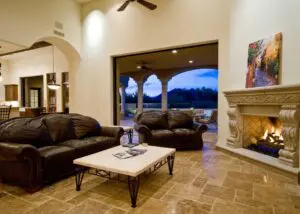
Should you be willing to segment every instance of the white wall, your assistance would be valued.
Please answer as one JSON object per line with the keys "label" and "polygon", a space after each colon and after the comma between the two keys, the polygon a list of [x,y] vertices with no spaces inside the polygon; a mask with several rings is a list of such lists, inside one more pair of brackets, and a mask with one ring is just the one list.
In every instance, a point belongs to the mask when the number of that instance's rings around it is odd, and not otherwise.
{"label": "white wall", "polygon": [[53,36],[54,22],[57,21],[62,22],[64,26],[65,40],[67,41],[76,48],[79,53],[80,51],[81,37],[80,6],[75,1],[67,0],[1,0],[0,13],[0,40],[11,42],[29,47],[38,40],[44,37]]}
{"label": "white wall", "polygon": [[[76,73],[80,61],[81,41],[81,10],[80,6],[76,1],[70,0],[1,0],[0,13],[0,40],[18,44],[25,47],[29,47],[37,41],[43,40],[56,45],[67,57],[70,65],[69,70],[72,75],[70,75],[70,88],[74,88],[70,92],[70,111],[76,104],[75,99],[73,99],[76,92],[76,88],[74,80],[75,71]],[[63,24],[63,33],[65,34],[64,38],[58,37],[53,33],[55,20]]]}
{"label": "white wall", "polygon": [[[286,1],[278,0],[233,0],[230,9],[229,28],[229,32],[228,36],[229,40],[228,46],[229,56],[229,68],[227,73],[228,77],[227,78],[226,87],[219,87],[219,91],[230,89],[240,89],[245,88],[246,76],[247,70],[248,44],[252,42],[272,35],[278,32],[282,32],[283,36],[282,59],[282,67],[281,84],[285,85],[289,84],[300,83],[299,63],[300,61],[300,45],[299,41],[300,35],[300,13],[300,0],[290,0]],[[223,138],[219,140],[218,144],[225,144],[226,142]],[[224,114],[227,112],[222,110],[224,106],[220,105],[220,113]],[[222,130],[226,129],[225,124],[219,127]]]}
{"label": "white wall", "polygon": [[[158,6],[157,10],[153,11],[149,11],[137,3],[133,3],[123,12],[117,12],[117,8],[124,2],[116,0],[103,0],[101,1],[95,1],[83,7],[82,51],[82,55],[83,59],[78,73],[76,77],[76,84],[80,83],[86,86],[76,93],[76,98],[82,101],[76,105],[76,111],[84,113],[95,117],[104,124],[108,124],[112,123],[113,110],[112,72],[111,56],[165,48],[170,47],[207,42],[208,41],[219,40],[220,48],[220,58],[219,62],[220,72],[220,86],[222,86],[226,76],[225,74],[227,67],[226,53],[227,49],[227,10],[228,6],[225,1],[217,0],[162,0],[153,0]],[[224,103],[224,99],[221,95],[219,102]]]}
{"label": "white wall", "polygon": [[282,84],[300,83],[300,75],[298,70],[300,57],[299,53],[300,49],[300,45],[299,41],[300,35],[300,13],[300,1],[296,0],[283,1],[281,0],[266,0],[262,1],[258,0],[242,0],[244,1],[235,0],[231,10],[230,25],[230,79],[234,77],[237,81],[232,81],[231,88],[245,88],[245,77],[247,70],[247,54],[248,44],[259,39],[270,36],[278,32],[283,32],[282,63]]}
{"label": "white wall", "polygon": [[[41,48],[29,51],[19,53],[3,57],[2,58],[7,66],[6,69],[3,69],[3,85],[8,84],[19,84],[19,103],[21,100],[21,94],[20,79],[21,77],[40,76],[40,75],[44,76],[44,88],[43,103],[47,105],[47,92],[46,77],[47,73],[53,73],[52,46]],[[54,54],[55,70],[57,82],[61,83],[61,73],[64,72],[69,71],[69,64],[67,59],[65,55],[58,49],[54,47]],[[62,110],[62,106],[61,87],[57,92],[57,110],[60,111]],[[4,100],[4,97],[0,97],[0,100]]]}

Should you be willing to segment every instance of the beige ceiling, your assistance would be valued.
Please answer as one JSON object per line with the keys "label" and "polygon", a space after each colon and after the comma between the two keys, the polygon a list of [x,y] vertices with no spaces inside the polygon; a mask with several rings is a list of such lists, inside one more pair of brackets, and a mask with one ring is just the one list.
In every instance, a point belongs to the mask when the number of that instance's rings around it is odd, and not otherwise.
{"label": "beige ceiling", "polygon": [[91,0],[72,0],[80,4],[82,4],[87,3],[93,1]]}
{"label": "beige ceiling", "polygon": [[[138,72],[143,72],[136,67],[144,62],[154,71],[159,71],[175,69],[205,67],[218,67],[218,44],[209,44],[195,47],[179,49],[177,54],[173,54],[171,50],[156,52],[152,53],[129,56],[125,57],[121,57],[117,59],[117,68],[121,74],[127,73]],[[189,64],[190,59],[194,61],[194,64]]]}
{"label": "beige ceiling", "polygon": [[0,40],[0,55],[3,54],[16,51],[21,50],[26,48],[26,47],[19,45]]}

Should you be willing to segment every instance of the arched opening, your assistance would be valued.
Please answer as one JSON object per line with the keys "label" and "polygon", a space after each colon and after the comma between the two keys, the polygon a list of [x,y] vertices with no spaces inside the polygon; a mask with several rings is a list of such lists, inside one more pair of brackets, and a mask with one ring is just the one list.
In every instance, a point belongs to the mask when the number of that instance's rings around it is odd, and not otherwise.
{"label": "arched opening", "polygon": [[[68,62],[68,69],[64,72],[58,74],[54,74],[57,82],[61,83],[61,87],[55,92],[47,90],[47,94],[46,94],[48,102],[46,103],[48,104],[47,109],[50,110],[51,101],[54,98],[54,93],[56,94],[57,106],[56,111],[60,111],[75,112],[76,110],[76,105],[74,97],[76,92],[75,75],[76,71],[78,70],[81,58],[79,52],[67,41],[63,39],[57,37],[51,36],[46,36],[48,37],[43,37],[37,40],[33,45],[33,46],[38,43],[42,42],[46,42],[50,44],[56,48],[58,53],[62,53]],[[51,77],[47,73],[45,80],[47,83],[49,78],[53,78],[53,74]],[[57,60],[61,60],[57,56],[53,56]],[[52,99],[49,95],[53,95]]]}
{"label": "arched opening", "polygon": [[71,67],[73,67],[78,68],[81,58],[79,53],[76,49],[76,48],[72,46],[69,42],[63,39],[57,37],[51,36],[47,36],[49,37],[43,37],[34,42],[33,45],[40,42],[44,41],[49,43],[57,47],[67,58]]}
{"label": "arched opening", "polygon": [[[45,37],[36,41],[28,48],[6,53],[1,56],[1,60],[6,68],[3,72],[3,85],[8,85],[16,96],[8,99],[7,97],[0,96],[1,103],[13,106],[10,117],[27,116],[39,115],[43,112],[69,112],[69,107],[73,108],[75,104],[74,100],[69,100],[70,94],[75,93],[75,89],[74,78],[80,62],[80,56],[76,49],[69,43],[62,39],[54,37]],[[19,112],[19,108],[23,109]]]}
{"label": "arched opening", "polygon": [[129,119],[127,118],[131,118],[136,114],[137,110],[137,85],[136,81],[132,78],[128,76],[124,75],[123,75],[121,76],[120,77],[119,97],[120,109],[120,116],[121,124],[126,125],[121,121],[125,121]]}
{"label": "arched opening", "polygon": [[146,111],[153,110],[157,110],[161,109],[161,100],[162,86],[161,82],[155,74],[151,74],[144,83],[143,88],[143,93],[144,91],[143,98],[143,110]]}
{"label": "arched opening", "polygon": [[[203,119],[209,120],[215,113],[218,107],[218,69],[195,69],[175,74],[168,83],[168,109],[191,109],[194,113],[196,120],[199,116],[199,123]],[[211,130],[216,130],[217,125],[216,124],[217,121],[212,121],[212,123],[208,125]]]}

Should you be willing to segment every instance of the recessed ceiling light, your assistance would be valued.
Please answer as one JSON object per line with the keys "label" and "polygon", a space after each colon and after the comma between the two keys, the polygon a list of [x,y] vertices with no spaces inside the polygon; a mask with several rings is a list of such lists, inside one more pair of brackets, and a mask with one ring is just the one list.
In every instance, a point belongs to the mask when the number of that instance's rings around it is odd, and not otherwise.
{"label": "recessed ceiling light", "polygon": [[179,52],[176,50],[177,49],[173,50],[172,51],[173,54],[177,54]]}
{"label": "recessed ceiling light", "polygon": [[141,66],[139,65],[138,64],[137,69],[141,69]]}
{"label": "recessed ceiling light", "polygon": [[189,60],[189,64],[193,64],[195,62],[193,60]]}

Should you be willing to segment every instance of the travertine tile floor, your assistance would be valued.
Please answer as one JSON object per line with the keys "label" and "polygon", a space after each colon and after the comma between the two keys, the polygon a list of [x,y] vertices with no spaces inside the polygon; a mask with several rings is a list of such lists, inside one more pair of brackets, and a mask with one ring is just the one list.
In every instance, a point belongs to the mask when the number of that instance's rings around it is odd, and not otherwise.
{"label": "travertine tile floor", "polygon": [[134,209],[130,207],[130,200],[126,183],[105,180],[91,175],[85,176],[81,192],[75,192],[74,176],[44,188],[40,191],[31,195],[16,187],[5,185],[4,190],[0,195],[0,214],[20,213],[35,214],[41,213],[46,214],[66,213],[71,214],[83,214],[102,213],[111,214],[116,213],[169,214],[190,214],[194,213],[199,214],[282,214],[300,214],[300,187],[293,178],[286,177],[281,173],[277,173],[266,167],[231,156],[215,149],[216,134],[208,133],[205,136],[206,142],[203,151],[177,152],[176,157],[173,176],[168,175],[167,165],[163,167],[153,175],[145,175],[141,178],[142,182],[139,193],[138,207]]}

